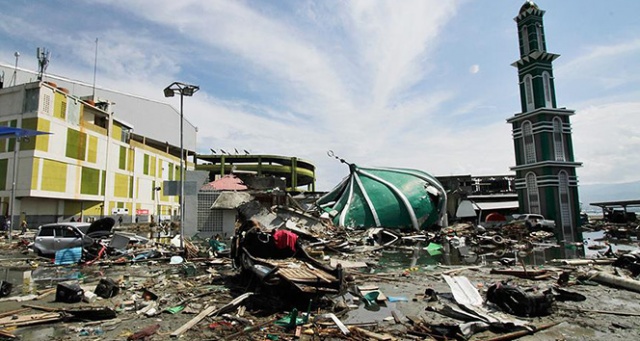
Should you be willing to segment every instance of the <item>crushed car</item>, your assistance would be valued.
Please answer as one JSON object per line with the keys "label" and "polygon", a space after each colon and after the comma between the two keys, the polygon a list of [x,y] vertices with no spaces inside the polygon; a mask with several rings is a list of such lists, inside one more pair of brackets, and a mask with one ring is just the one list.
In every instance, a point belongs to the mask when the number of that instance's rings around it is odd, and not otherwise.
{"label": "crushed car", "polygon": [[59,251],[65,249],[80,247],[84,249],[93,249],[95,245],[99,240],[110,237],[115,223],[114,219],[107,217],[90,223],[84,222],[64,222],[52,223],[39,226],[33,242],[30,247],[38,256],[45,257],[49,257],[54,255]]}
{"label": "crushed car", "polygon": [[264,289],[271,288],[290,294],[293,290],[302,301],[317,295],[334,294],[340,294],[346,292],[346,286],[342,266],[339,264],[333,268],[315,259],[305,250],[305,246],[296,233],[286,229],[267,229],[255,220],[250,220],[241,224],[232,238],[230,254],[235,268],[239,270],[243,275],[253,280],[257,279],[257,283]]}

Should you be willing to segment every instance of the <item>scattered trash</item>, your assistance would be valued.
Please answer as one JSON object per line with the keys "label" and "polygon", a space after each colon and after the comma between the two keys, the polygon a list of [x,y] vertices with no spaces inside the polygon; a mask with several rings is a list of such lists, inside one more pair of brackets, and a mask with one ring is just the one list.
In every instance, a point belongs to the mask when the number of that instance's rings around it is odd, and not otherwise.
{"label": "scattered trash", "polygon": [[77,303],[82,301],[84,297],[84,291],[78,284],[70,283],[59,283],[56,288],[56,295],[55,302],[73,303]]}
{"label": "scattered trash", "polygon": [[504,311],[518,316],[525,317],[545,316],[551,314],[554,298],[553,294],[549,291],[526,291],[519,287],[500,282],[494,284],[487,289],[487,301],[495,304]]}
{"label": "scattered trash", "polygon": [[101,278],[98,284],[95,288],[94,293],[98,296],[107,299],[116,296],[119,292],[120,289],[118,284],[112,279],[108,278]]}
{"label": "scattered trash", "polygon": [[[593,328],[583,320],[596,314],[607,321],[597,329],[606,334],[609,329],[626,334],[640,327],[633,303],[638,288],[636,252],[623,253],[610,247],[592,258],[548,260],[547,248],[579,247],[584,244],[557,243],[552,232],[535,231],[508,216],[495,216],[481,226],[469,221],[458,221],[450,226],[423,228],[367,227],[356,224],[334,225],[341,214],[339,210],[318,210],[301,195],[287,195],[289,205],[266,206],[273,203],[270,196],[253,195],[226,209],[237,209],[239,217],[234,233],[180,239],[175,224],[162,223],[153,230],[126,230],[122,227],[87,247],[64,250],[53,261],[31,255],[23,258],[0,260],[11,265],[9,277],[0,282],[0,301],[22,302],[22,310],[0,311],[0,337],[27,337],[22,326],[41,324],[63,329],[66,338],[86,337],[129,340],[182,338],[199,339],[256,339],[285,340],[298,338],[329,339],[468,339],[480,332],[483,340],[503,340],[539,333],[565,320],[581,328]],[[617,293],[616,302],[627,306],[607,306],[606,293]],[[23,279],[19,294],[12,291],[12,281]],[[25,249],[29,243],[15,243],[15,250]],[[541,317],[546,324],[534,324],[532,317]],[[426,190],[432,202],[437,195]],[[559,310],[581,312],[559,314]],[[55,300],[45,298],[55,293]],[[422,310],[418,317],[411,314]]]}

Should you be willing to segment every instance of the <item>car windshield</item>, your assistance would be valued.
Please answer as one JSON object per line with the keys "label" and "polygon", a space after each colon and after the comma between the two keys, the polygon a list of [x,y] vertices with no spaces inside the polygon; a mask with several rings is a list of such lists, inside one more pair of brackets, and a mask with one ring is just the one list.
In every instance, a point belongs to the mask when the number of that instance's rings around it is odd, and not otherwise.
{"label": "car windshield", "polygon": [[89,231],[90,225],[86,224],[88,225],[85,225],[77,226],[77,229],[80,230],[83,234],[87,234],[88,229]]}

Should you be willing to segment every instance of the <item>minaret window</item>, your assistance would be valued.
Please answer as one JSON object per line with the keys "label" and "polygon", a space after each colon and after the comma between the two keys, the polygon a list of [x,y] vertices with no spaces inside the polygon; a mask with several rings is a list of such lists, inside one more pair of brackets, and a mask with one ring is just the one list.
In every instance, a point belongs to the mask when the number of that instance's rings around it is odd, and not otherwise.
{"label": "minaret window", "polygon": [[560,208],[560,214],[563,231],[565,238],[571,238],[571,242],[573,241],[572,224],[571,213],[570,208],[569,187],[568,174],[564,171],[560,171],[558,175],[559,186],[558,188]]}
{"label": "minaret window", "polygon": [[540,23],[536,23],[536,31],[537,47],[538,51],[544,51],[543,46],[542,31],[542,27]]}
{"label": "minaret window", "polygon": [[530,121],[525,121],[522,126],[524,144],[525,164],[530,164],[536,162],[536,154],[535,149],[534,138],[532,130],[532,125]]}
{"label": "minaret window", "polygon": [[544,71],[542,75],[543,75],[544,96],[545,100],[545,107],[550,108],[553,106],[552,103],[551,89],[550,76],[548,72]]}
{"label": "minaret window", "polygon": [[565,154],[563,140],[562,125],[563,125],[561,120],[558,116],[553,119],[553,137],[555,156],[555,161],[565,161]]}
{"label": "minaret window", "polygon": [[522,33],[521,31],[522,37],[523,49],[523,53],[524,55],[528,55],[530,51],[529,50],[529,46],[528,25],[527,27],[526,25],[522,27]]}
{"label": "minaret window", "polygon": [[534,103],[533,88],[532,79],[531,75],[526,75],[524,78],[524,87],[526,106],[526,110],[529,111],[533,110],[535,108]]}
{"label": "minaret window", "polygon": [[539,194],[537,184],[537,179],[535,173],[528,173],[526,176],[526,183],[527,195],[529,207],[529,213],[540,214],[540,207]]}

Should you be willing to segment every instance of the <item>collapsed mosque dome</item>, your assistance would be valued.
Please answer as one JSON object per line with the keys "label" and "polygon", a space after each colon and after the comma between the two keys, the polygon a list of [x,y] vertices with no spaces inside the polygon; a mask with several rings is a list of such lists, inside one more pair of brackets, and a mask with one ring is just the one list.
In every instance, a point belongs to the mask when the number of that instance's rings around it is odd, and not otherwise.
{"label": "collapsed mosque dome", "polygon": [[319,207],[331,217],[335,225],[364,229],[372,227],[384,227],[394,229],[426,230],[442,226],[446,219],[446,191],[434,176],[420,170],[384,167],[361,167],[350,163],[350,174],[336,187],[316,202]]}

